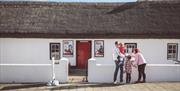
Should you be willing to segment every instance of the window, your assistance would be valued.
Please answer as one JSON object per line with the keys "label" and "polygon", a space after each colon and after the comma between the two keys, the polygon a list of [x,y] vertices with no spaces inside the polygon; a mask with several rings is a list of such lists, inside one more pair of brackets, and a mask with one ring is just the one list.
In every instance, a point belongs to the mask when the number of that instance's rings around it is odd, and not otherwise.
{"label": "window", "polygon": [[59,60],[60,58],[60,43],[50,43],[50,59],[51,61],[53,56],[55,59],[55,60]]}
{"label": "window", "polygon": [[168,43],[167,48],[167,59],[170,60],[177,60],[178,58],[178,44],[176,43]]}
{"label": "window", "polygon": [[128,53],[132,53],[135,48],[137,48],[137,43],[125,43],[126,51],[124,52]]}

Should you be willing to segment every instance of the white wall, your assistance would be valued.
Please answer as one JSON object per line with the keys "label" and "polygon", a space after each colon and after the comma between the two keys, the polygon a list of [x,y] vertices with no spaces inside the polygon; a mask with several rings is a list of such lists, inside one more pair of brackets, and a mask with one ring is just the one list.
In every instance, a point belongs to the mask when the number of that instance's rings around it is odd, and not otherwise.
{"label": "white wall", "polygon": [[[52,62],[51,64],[50,60],[48,64],[0,64],[0,83],[25,83],[40,82],[44,82],[46,83],[53,79],[52,70]],[[68,60],[66,60],[63,58],[62,57],[59,64],[54,66],[55,78],[57,80],[61,82],[67,82],[68,80]]]}
{"label": "white wall", "polygon": [[0,83],[21,83],[36,82],[47,82],[51,80],[52,76],[51,74],[52,74],[50,63],[49,65],[43,65],[45,66],[40,65],[34,66],[36,65],[27,65],[25,64],[21,65],[15,64],[13,65],[0,65]]}
{"label": "white wall", "polygon": [[[76,49],[76,40],[92,40],[92,57],[93,57],[97,60],[96,63],[99,64],[103,64],[114,65],[114,63],[112,59],[112,51],[114,44],[115,40],[124,43],[137,43],[137,47],[140,48],[145,58],[149,64],[174,64],[174,62],[170,60],[167,60],[167,43],[178,43],[178,58],[180,61],[180,39],[97,39],[100,40],[104,40],[105,48],[105,52],[104,57],[94,57],[94,39],[37,39],[15,38],[0,38],[0,64],[33,64],[47,64],[51,63],[50,59],[49,58],[49,44],[52,42],[56,42],[61,43],[61,51],[62,49],[62,41],[65,40],[74,40],[74,49]],[[0,82],[14,82],[12,81],[19,82],[45,82],[49,80],[50,68],[49,66],[4,66],[0,65]],[[62,65],[61,63],[55,65],[55,72],[57,76],[57,79],[61,81],[61,82],[65,82],[68,81],[67,66],[68,65]],[[74,50],[74,56],[72,57],[67,57],[71,63],[71,65],[76,65],[76,50]],[[114,72],[112,70],[114,66],[110,67],[111,68],[106,70],[107,74],[105,75],[110,75]],[[154,69],[151,71],[155,73],[158,72]],[[98,70],[94,69],[95,71],[102,70],[104,69],[99,68]],[[93,73],[94,76],[94,74],[101,75],[100,73]],[[62,51],[61,53],[61,58],[62,56]],[[91,70],[93,69],[89,69],[87,70]],[[169,67],[164,67],[167,68]],[[94,71],[89,71],[92,72]]]}
{"label": "white wall", "polygon": [[[145,69],[146,77],[146,81],[149,82],[154,82],[171,81],[175,81],[179,82],[180,80],[180,65],[178,64],[147,64],[146,68]],[[88,62],[88,82],[93,83],[111,83],[113,82],[113,78],[115,67],[115,65],[111,64],[98,64],[95,62],[99,60],[94,60],[90,59]],[[138,77],[138,73],[137,68],[133,68],[131,76],[131,82],[135,82],[136,81]],[[127,75],[123,74],[123,81],[126,82],[126,76]],[[119,81],[119,72],[117,77],[118,83]]]}
{"label": "white wall", "polygon": [[100,58],[96,57],[97,61],[97,63],[102,63],[107,64],[112,63],[114,64],[112,60],[112,49],[114,45],[114,42],[117,41],[124,43],[137,43],[137,47],[140,48],[141,51],[148,63],[153,64],[169,64],[174,63],[173,61],[169,60],[167,60],[167,43],[178,43],[178,52],[179,56],[178,58],[180,61],[180,40],[178,39],[109,39],[104,41],[105,43],[105,56],[104,58]]}
{"label": "white wall", "polygon": [[[61,43],[61,51],[62,51],[62,41],[65,40],[74,40],[74,56],[72,57],[67,57],[72,65],[75,66],[76,64],[76,40],[92,40],[92,57],[94,57],[94,43],[94,39],[35,39],[15,38],[0,38],[0,63],[6,63],[10,64],[11,63],[24,63],[29,64],[27,63],[33,64],[40,63],[38,64],[45,63],[49,63],[49,43],[54,42],[56,42]],[[95,57],[98,60],[97,63],[112,64],[114,64],[112,60],[112,51],[114,44],[115,41],[118,41],[124,43],[137,43],[137,47],[140,48],[140,49],[148,63],[153,64],[170,64],[174,63],[173,61],[169,60],[167,60],[167,43],[178,43],[178,58],[180,61],[180,39],[97,39],[100,40],[104,40],[105,48],[105,52],[104,57]],[[62,56],[62,52],[61,53],[61,58]]]}

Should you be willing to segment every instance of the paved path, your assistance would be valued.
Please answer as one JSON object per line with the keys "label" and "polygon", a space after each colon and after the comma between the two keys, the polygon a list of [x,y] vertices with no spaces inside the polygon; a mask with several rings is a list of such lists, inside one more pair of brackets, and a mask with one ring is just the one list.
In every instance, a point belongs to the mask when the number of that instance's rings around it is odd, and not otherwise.
{"label": "paved path", "polygon": [[47,86],[44,84],[0,84],[0,91],[6,90],[10,90],[10,91],[14,90],[18,90],[35,91],[50,91],[54,90],[67,91],[180,91],[180,82],[164,82],[162,83],[147,83],[131,84],[118,85],[108,84],[86,84],[78,83],[64,84],[60,84],[60,86]]}

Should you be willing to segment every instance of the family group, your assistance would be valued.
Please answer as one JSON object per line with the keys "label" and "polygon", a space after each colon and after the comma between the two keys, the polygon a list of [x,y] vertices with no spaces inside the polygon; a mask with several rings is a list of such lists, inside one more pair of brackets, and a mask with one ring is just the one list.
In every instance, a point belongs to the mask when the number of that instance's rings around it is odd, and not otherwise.
{"label": "family group", "polygon": [[[126,83],[130,83],[131,81],[132,66],[133,67],[138,68],[138,78],[136,82],[134,83],[142,83],[146,82],[146,78],[145,69],[147,63],[142,54],[141,54],[139,49],[138,48],[134,48],[131,54],[129,54],[125,52],[126,48],[122,43],[118,43],[118,40],[117,42],[116,40],[115,45],[113,49],[113,60],[115,63],[114,79],[114,84],[115,84],[119,83],[117,81],[117,75],[120,68],[120,83],[124,82],[123,81],[123,73],[126,73]],[[141,80],[141,78],[143,75],[143,80]]]}

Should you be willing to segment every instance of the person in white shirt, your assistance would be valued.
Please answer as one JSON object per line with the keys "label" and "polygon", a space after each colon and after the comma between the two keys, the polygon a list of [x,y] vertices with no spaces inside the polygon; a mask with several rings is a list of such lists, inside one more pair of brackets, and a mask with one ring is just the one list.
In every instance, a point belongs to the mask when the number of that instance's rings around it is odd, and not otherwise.
{"label": "person in white shirt", "polygon": [[117,84],[117,75],[120,67],[120,82],[123,82],[123,71],[124,59],[125,55],[120,52],[118,43],[116,40],[115,45],[113,49],[113,59],[115,63],[116,68],[115,66],[114,77],[114,84]]}

